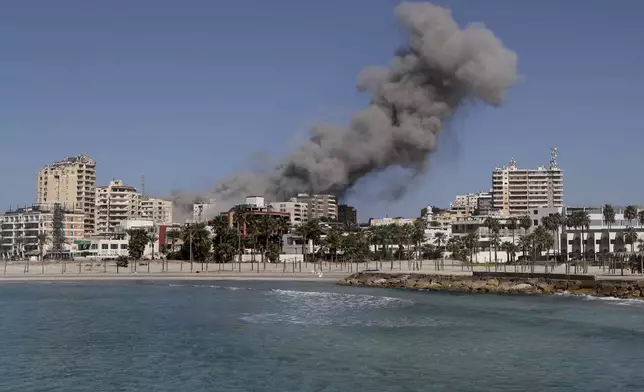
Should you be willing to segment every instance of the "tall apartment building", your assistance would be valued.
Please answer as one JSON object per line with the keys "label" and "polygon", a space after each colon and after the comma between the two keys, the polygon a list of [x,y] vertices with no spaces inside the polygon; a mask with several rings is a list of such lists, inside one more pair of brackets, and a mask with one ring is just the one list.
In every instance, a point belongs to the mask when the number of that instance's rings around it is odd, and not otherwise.
{"label": "tall apartment building", "polygon": [[327,194],[310,195],[308,194],[298,194],[296,198],[291,199],[292,201],[296,201],[307,204],[307,219],[318,218],[325,218],[331,221],[336,221],[338,216],[338,205],[335,196]]}
{"label": "tall apartment building", "polygon": [[149,197],[141,197],[141,219],[151,220],[160,225],[167,225],[172,223],[172,217],[173,207],[171,201]]}
{"label": "tall apartment building", "polygon": [[339,204],[338,207],[338,216],[337,220],[341,223],[347,225],[357,225],[357,211],[355,207],[343,204]]}
{"label": "tall apartment building", "polygon": [[141,196],[135,187],[125,185],[122,180],[112,180],[108,186],[96,187],[96,215],[95,219],[96,225],[96,234],[103,234],[115,232],[121,221],[129,219],[136,219],[141,217]]}
{"label": "tall apartment building", "polygon": [[[54,236],[54,205],[41,204],[9,211],[0,216],[0,255],[10,256],[12,255],[21,256],[40,255],[38,236],[45,233],[49,240],[44,247],[44,254],[52,245],[52,240]],[[72,210],[66,207],[62,206],[61,226],[62,232],[68,244],[83,238],[85,232],[84,227],[85,215],[82,210]]]}
{"label": "tall apartment building", "polygon": [[48,204],[59,203],[69,209],[81,209],[84,214],[84,226],[85,234],[91,235],[94,231],[95,207],[96,162],[86,155],[80,155],[72,157],[68,157],[40,169],[38,175],[37,204]]}
{"label": "tall apartment building", "polygon": [[499,211],[502,217],[528,215],[531,209],[542,207],[563,207],[563,171],[557,166],[557,148],[552,148],[551,153],[550,167],[539,167],[535,169],[521,169],[516,167],[516,163],[513,158],[507,166],[494,169],[492,176],[493,190],[493,207]]}

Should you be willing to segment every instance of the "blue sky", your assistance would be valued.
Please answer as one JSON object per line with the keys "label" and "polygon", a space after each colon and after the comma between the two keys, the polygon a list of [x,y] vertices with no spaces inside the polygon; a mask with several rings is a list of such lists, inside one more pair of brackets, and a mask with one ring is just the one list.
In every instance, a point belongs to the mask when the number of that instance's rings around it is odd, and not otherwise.
{"label": "blue sky", "polygon": [[[35,201],[37,168],[63,156],[88,153],[98,161],[98,181],[102,184],[115,177],[137,186],[145,172],[147,193],[164,196],[174,189],[199,190],[212,186],[218,177],[257,164],[255,153],[279,159],[316,121],[346,122],[354,111],[364,106],[369,98],[355,91],[355,75],[365,65],[389,63],[393,50],[404,41],[393,19],[394,0],[261,1],[157,0],[59,0],[55,1],[3,0],[0,15],[0,175],[0,209]],[[431,161],[433,167],[400,202],[374,201],[365,188],[351,200],[363,220],[373,216],[415,215],[425,205],[447,205],[455,194],[490,188],[492,169],[514,157],[522,168],[548,163],[550,146],[558,146],[565,177],[566,204],[643,203],[644,184],[640,172],[643,164],[644,54],[644,2],[625,0],[616,2],[585,0],[556,1],[470,0],[443,0],[438,3],[450,5],[458,23],[483,22],[517,53],[523,81],[512,89],[503,108],[469,107],[456,118]],[[371,180],[370,189],[386,176]]]}

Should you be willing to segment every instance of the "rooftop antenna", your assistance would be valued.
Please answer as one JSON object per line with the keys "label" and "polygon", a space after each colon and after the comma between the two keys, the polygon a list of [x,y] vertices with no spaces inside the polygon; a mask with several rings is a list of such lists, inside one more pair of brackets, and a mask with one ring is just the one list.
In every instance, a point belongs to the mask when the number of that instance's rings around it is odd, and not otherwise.
{"label": "rooftop antenna", "polygon": [[145,196],[145,180],[144,173],[142,173],[141,176],[141,195],[144,196]]}
{"label": "rooftop antenna", "polygon": [[551,150],[550,169],[556,169],[558,168],[557,159],[558,154],[558,150],[556,147],[552,147]]}

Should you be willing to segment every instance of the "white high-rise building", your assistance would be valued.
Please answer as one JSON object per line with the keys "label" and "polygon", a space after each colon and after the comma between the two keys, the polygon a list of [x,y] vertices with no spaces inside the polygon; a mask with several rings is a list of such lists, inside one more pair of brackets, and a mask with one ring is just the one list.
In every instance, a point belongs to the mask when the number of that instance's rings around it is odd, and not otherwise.
{"label": "white high-rise building", "polygon": [[112,180],[109,185],[96,188],[96,234],[114,233],[120,224],[124,220],[141,218],[141,196],[135,187],[125,185],[122,180]]}
{"label": "white high-rise building", "polygon": [[557,166],[557,148],[552,148],[551,153],[550,167],[541,166],[535,169],[518,169],[513,158],[506,166],[494,169],[492,176],[493,190],[493,208],[499,210],[501,217],[529,215],[531,210],[541,207],[563,207],[563,170]]}
{"label": "white high-rise building", "polygon": [[94,231],[95,207],[96,162],[86,155],[71,156],[46,166],[38,171],[37,203],[51,205],[58,203],[62,204],[65,208],[74,210],[81,209],[84,214],[84,226],[85,234],[91,235]]}

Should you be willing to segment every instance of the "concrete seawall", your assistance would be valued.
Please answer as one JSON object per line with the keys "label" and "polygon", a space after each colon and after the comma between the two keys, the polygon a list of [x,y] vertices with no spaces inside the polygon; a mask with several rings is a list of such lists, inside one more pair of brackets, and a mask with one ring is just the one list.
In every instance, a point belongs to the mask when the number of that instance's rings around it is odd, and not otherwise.
{"label": "concrete seawall", "polygon": [[431,291],[508,294],[541,294],[546,295],[566,292],[570,294],[637,299],[644,299],[644,281],[596,280],[592,277],[585,276],[581,277],[572,276],[568,279],[557,279],[541,277],[531,277],[494,274],[495,276],[484,274],[473,276],[463,276],[412,274],[361,273],[356,273],[338,282],[339,285],[346,285],[370,287],[417,289]]}

